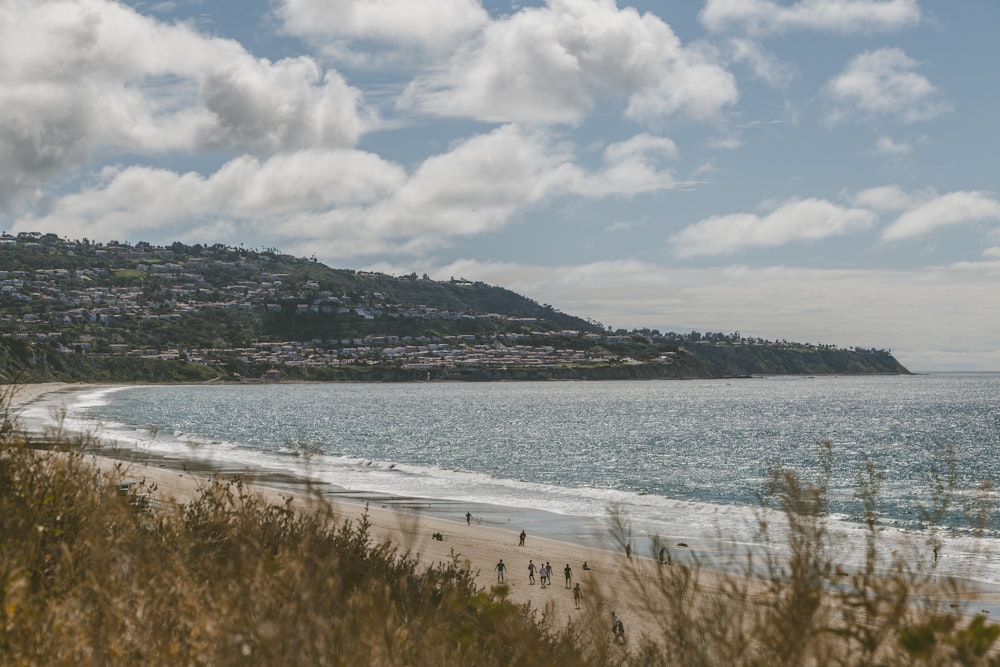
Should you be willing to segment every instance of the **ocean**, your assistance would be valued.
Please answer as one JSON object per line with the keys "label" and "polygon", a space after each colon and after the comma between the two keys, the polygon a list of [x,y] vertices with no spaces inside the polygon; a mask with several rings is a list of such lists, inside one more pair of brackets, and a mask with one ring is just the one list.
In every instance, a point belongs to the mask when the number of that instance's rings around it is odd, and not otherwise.
{"label": "ocean", "polygon": [[[995,493],[982,482],[1000,483],[1000,373],[945,373],[907,376],[766,377],[731,380],[483,383],[376,383],[203,385],[104,387],[74,393],[66,404],[65,425],[159,458],[208,461],[225,469],[288,473],[349,497],[399,501],[462,521],[468,507],[480,520],[595,545],[606,538],[609,507],[623,512],[639,550],[656,534],[673,543],[725,545],[720,552],[754,548],[762,488],[773,465],[796,469],[804,480],[819,480],[823,470],[818,442],[829,439],[833,455],[829,481],[830,527],[846,564],[861,559],[864,530],[857,493],[859,477],[870,463],[879,474],[878,529],[883,542],[930,563],[926,515],[932,504],[932,470],[947,473],[947,453],[952,450],[957,472],[954,500],[937,533],[944,539],[939,572],[1000,586],[1000,526],[993,510],[976,531],[968,518],[996,505]],[[55,418],[52,399],[28,405],[20,417],[34,428]]]}

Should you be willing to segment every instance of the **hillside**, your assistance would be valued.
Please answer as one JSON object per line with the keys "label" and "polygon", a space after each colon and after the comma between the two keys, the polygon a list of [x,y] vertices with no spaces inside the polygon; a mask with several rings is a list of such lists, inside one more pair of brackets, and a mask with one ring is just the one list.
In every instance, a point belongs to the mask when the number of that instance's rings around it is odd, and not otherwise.
{"label": "hillside", "polygon": [[182,381],[269,379],[400,381],[436,379],[494,380],[511,379],[625,379],[735,377],[760,374],[907,373],[887,350],[860,350],[743,338],[737,334],[663,333],[656,331],[614,331],[502,288],[460,278],[438,281],[414,274],[399,276],[330,268],[312,259],[293,257],[276,251],[175,243],[167,247],[65,240],[49,233],[0,237],[0,373],[9,380]]}

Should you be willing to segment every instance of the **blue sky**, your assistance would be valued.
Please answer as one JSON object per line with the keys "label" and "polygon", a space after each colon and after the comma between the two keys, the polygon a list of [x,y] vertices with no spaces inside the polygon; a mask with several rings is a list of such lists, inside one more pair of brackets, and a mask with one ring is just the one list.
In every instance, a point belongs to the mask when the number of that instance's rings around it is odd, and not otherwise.
{"label": "blue sky", "polygon": [[416,0],[258,0],[220,1],[0,0],[0,228],[106,241],[216,243],[283,250],[337,267],[481,280],[615,327],[737,332],[766,338],[889,349],[912,370],[1000,370],[1000,113],[999,3],[994,0],[686,0],[677,2]]}

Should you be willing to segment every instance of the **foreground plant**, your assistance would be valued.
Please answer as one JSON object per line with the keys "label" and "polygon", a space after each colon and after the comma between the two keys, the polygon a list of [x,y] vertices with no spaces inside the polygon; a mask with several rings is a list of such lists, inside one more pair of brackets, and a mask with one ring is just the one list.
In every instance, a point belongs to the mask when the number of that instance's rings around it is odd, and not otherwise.
{"label": "foreground plant", "polygon": [[[848,567],[835,559],[837,536],[830,533],[828,491],[833,452],[829,441],[819,445],[819,472],[812,480],[778,464],[770,468],[762,493],[756,541],[763,547],[751,549],[724,568],[706,566],[696,553],[678,553],[658,535],[652,538],[652,559],[628,563],[634,572],[632,596],[643,601],[649,617],[659,620],[659,634],[643,638],[635,654],[640,665],[1000,665],[996,644],[1000,628],[981,615],[963,616],[937,602],[942,592],[953,599],[964,593],[955,581],[934,577],[936,569],[922,570],[919,559],[883,546],[879,541],[878,506],[882,475],[869,460],[859,472],[856,493],[857,515],[865,527],[863,557],[859,565]],[[612,509],[611,533],[620,547],[632,539],[628,518]],[[940,484],[932,495],[934,516],[941,517],[951,502],[947,487]],[[976,516],[980,525],[988,522],[989,508],[981,493]],[[940,537],[933,531],[929,546],[941,550]]]}

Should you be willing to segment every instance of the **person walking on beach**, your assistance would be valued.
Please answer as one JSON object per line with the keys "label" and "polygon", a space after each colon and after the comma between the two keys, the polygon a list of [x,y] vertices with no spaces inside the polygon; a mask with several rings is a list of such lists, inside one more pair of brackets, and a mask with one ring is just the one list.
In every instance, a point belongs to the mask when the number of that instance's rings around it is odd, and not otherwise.
{"label": "person walking on beach", "polygon": [[625,643],[624,625],[620,617],[613,610],[612,615],[612,630],[616,642]]}
{"label": "person walking on beach", "polygon": [[582,598],[582,591],[579,583],[576,583],[573,592],[575,605],[576,609],[580,609],[580,605]]}
{"label": "person walking on beach", "polygon": [[529,584],[534,586],[535,582],[535,566],[532,560],[529,560],[528,570],[529,578]]}
{"label": "person walking on beach", "polygon": [[541,588],[543,589],[546,587],[546,583],[548,575],[548,570],[544,562],[540,566],[539,571]]}
{"label": "person walking on beach", "polygon": [[471,525],[471,517],[472,519],[471,511],[467,511],[466,516],[467,521],[467,525]]}
{"label": "person walking on beach", "polygon": [[500,559],[498,563],[495,567],[495,569],[497,572],[498,579],[498,583],[504,583],[504,578],[506,567],[502,559]]}
{"label": "person walking on beach", "polygon": [[519,546],[523,547],[525,545],[526,533],[523,529],[520,533],[519,538]]}
{"label": "person walking on beach", "polygon": [[570,565],[567,563],[564,569],[565,583],[565,588],[571,588],[572,582],[572,571]]}
{"label": "person walking on beach", "polygon": [[625,547],[625,550],[627,558],[630,559],[631,557],[631,551],[632,553],[631,544],[627,543]]}

